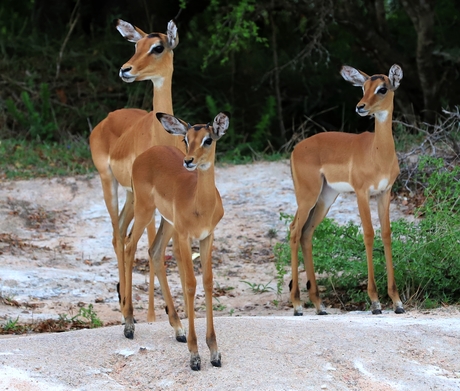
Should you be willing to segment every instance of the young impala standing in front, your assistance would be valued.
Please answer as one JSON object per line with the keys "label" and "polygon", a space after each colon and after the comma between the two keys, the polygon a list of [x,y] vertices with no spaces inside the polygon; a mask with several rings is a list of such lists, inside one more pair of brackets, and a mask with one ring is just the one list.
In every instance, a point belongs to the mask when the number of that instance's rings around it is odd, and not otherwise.
{"label": "young impala standing in front", "polygon": [[[136,44],[135,55],[121,67],[119,74],[123,81],[130,83],[136,81],[151,80],[153,84],[153,111],[149,112],[137,109],[123,109],[112,112],[94,128],[90,136],[90,147],[93,160],[101,179],[104,198],[111,220],[113,229],[113,245],[117,258],[119,274],[119,293],[122,301],[125,293],[124,284],[125,279],[124,264],[124,243],[127,229],[133,218],[133,196],[131,186],[132,165],[136,157],[153,145],[172,145],[184,151],[184,146],[178,139],[165,132],[155,115],[158,111],[173,113],[171,88],[173,69],[173,50],[178,44],[177,27],[173,21],[169,21],[167,34],[155,33],[147,34],[138,28],[122,20],[117,20],[117,29],[127,40]],[[153,300],[154,286],[154,270],[150,269],[148,321],[154,321],[155,317]],[[118,207],[118,184],[127,190],[125,203],[120,214]],[[155,234],[155,220],[148,226],[149,244],[153,242]],[[180,256],[174,246],[176,259]]]}
{"label": "young impala standing in front", "polygon": [[[213,366],[221,367],[221,356],[218,350],[213,322],[212,293],[213,286],[212,263],[212,249],[214,229],[223,216],[224,212],[220,195],[215,186],[214,166],[216,142],[227,130],[229,123],[228,114],[221,113],[216,116],[212,125],[190,125],[170,115],[158,113],[157,116],[166,130],[185,142],[186,150],[185,155],[176,148],[167,146],[155,146],[143,153],[135,160],[132,173],[134,197],[134,223],[126,244],[126,300],[123,304],[123,314],[125,318],[125,335],[131,339],[134,332],[132,297],[132,269],[137,243],[144,229],[152,221],[156,207],[162,216],[162,220],[153,244],[149,250],[150,260],[154,265],[168,308],[173,306],[172,300],[166,279],[164,260],[165,249],[174,231],[177,235],[185,281],[184,294],[188,297],[185,301],[188,308],[189,330],[188,347],[191,354],[190,365],[193,370],[199,370],[201,366],[194,323],[194,308],[196,284],[193,267],[191,248],[191,239],[198,239],[200,244],[200,257],[203,273],[203,283],[205,294],[207,325],[206,341],[211,353],[211,362]],[[176,332],[176,337],[185,337],[179,318],[170,318],[170,322]]]}
{"label": "young impala standing in front", "polygon": [[389,211],[391,187],[399,173],[399,167],[392,132],[392,120],[394,92],[398,87],[403,75],[402,69],[397,65],[392,65],[388,76],[380,74],[369,76],[363,72],[348,66],[343,66],[341,74],[344,79],[363,89],[363,97],[356,107],[356,112],[361,116],[375,116],[375,133],[350,134],[338,132],[329,132],[318,134],[302,141],[295,148],[291,156],[291,168],[298,208],[290,228],[291,264],[292,268],[291,295],[295,315],[302,315],[302,306],[300,300],[298,281],[298,249],[300,244],[302,249],[308,282],[307,287],[310,299],[315,306],[317,314],[326,314],[325,309],[319,297],[312,256],[312,238],[315,229],[324,218],[339,193],[355,191],[357,197],[358,207],[363,229],[368,268],[368,293],[373,314],[381,314],[381,308],[375,283],[372,254],[374,237],[369,204],[369,195],[377,195],[378,212],[386,262],[388,291],[396,313],[404,312],[395,282],[391,248],[391,237]]}

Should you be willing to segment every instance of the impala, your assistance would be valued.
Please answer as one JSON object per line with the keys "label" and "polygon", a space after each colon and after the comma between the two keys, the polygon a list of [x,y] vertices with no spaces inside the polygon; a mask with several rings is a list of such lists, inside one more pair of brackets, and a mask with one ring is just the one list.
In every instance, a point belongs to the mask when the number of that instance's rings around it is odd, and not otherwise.
{"label": "impala", "polygon": [[184,293],[189,322],[188,347],[191,355],[189,364],[193,370],[199,370],[201,366],[194,323],[194,304],[196,285],[192,260],[191,239],[199,240],[205,295],[207,324],[206,341],[211,353],[211,362],[213,366],[221,367],[221,356],[218,350],[213,322],[213,313],[212,292],[213,286],[212,263],[212,247],[215,227],[222,217],[224,212],[220,195],[215,186],[214,165],[216,142],[228,130],[229,118],[226,113],[219,113],[212,124],[192,126],[168,114],[157,113],[157,117],[166,131],[184,141],[186,148],[186,155],[176,148],[168,146],[154,146],[139,156],[134,162],[132,175],[134,199],[134,223],[126,242],[126,295],[123,304],[123,313],[126,322],[124,332],[126,337],[133,338],[134,330],[132,296],[132,268],[138,241],[146,226],[153,220],[155,208],[160,212],[162,219],[155,239],[149,250],[150,261],[156,271],[167,305],[170,324],[174,328],[177,340],[185,340],[185,332],[174,308],[166,279],[164,264],[165,248],[173,233],[177,232],[177,238],[185,280]]}
{"label": "impala", "polygon": [[388,76],[380,74],[369,76],[363,72],[348,66],[342,66],[341,74],[344,79],[363,89],[363,97],[356,106],[356,112],[361,116],[375,116],[375,133],[349,134],[338,132],[330,132],[318,134],[302,141],[294,149],[291,156],[291,169],[298,208],[290,227],[291,264],[292,268],[291,295],[295,315],[302,315],[302,306],[300,300],[298,281],[298,249],[300,244],[302,249],[307,277],[307,288],[310,299],[315,306],[317,314],[326,314],[325,309],[319,297],[312,256],[312,237],[315,229],[324,218],[339,193],[352,191],[356,193],[360,217],[362,222],[368,269],[368,293],[373,314],[381,314],[381,308],[375,282],[372,256],[374,236],[369,204],[369,195],[377,195],[378,212],[386,262],[388,293],[393,302],[394,311],[402,314],[404,310],[395,284],[391,247],[391,238],[389,210],[391,188],[400,171],[392,133],[392,120],[394,92],[398,87],[403,76],[402,69],[397,65],[392,65]]}
{"label": "impala", "polygon": [[[131,175],[133,162],[136,157],[153,145],[173,145],[183,150],[181,143],[174,137],[166,133],[156,119],[155,114],[160,111],[172,113],[171,87],[173,70],[173,50],[178,44],[177,28],[173,21],[169,22],[166,34],[156,33],[147,34],[140,29],[122,20],[117,20],[117,29],[127,40],[136,44],[135,53],[131,59],[121,67],[119,74],[123,81],[130,83],[136,81],[151,80],[153,84],[153,111],[149,112],[137,109],[123,109],[112,112],[94,128],[90,136],[90,147],[93,161],[100,175],[105,203],[109,213],[113,229],[113,245],[117,259],[119,275],[119,295],[123,299],[125,290],[124,254],[124,241],[128,227],[133,217],[133,196],[131,188]],[[155,317],[153,300],[154,278],[154,270],[150,269],[148,321],[154,321]],[[118,188],[119,184],[127,190],[125,203],[120,214],[118,204]],[[149,243],[152,243],[155,235],[155,221],[148,226]],[[176,259],[180,256],[175,249]]]}

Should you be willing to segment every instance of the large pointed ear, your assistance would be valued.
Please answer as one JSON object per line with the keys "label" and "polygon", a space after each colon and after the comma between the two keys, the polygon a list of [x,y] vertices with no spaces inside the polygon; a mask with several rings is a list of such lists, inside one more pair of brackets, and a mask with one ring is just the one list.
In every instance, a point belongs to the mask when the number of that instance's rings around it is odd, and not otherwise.
{"label": "large pointed ear", "polygon": [[119,19],[115,21],[117,30],[118,30],[123,37],[129,41],[135,43],[145,36],[147,35],[147,34],[137,27],[136,27],[129,23],[120,19]]}
{"label": "large pointed ear", "polygon": [[167,32],[168,42],[169,45],[171,49],[173,49],[178,45],[179,41],[178,30],[176,25],[174,21],[172,19],[168,24]]}
{"label": "large pointed ear", "polygon": [[173,135],[184,136],[187,132],[190,126],[185,122],[177,118],[172,115],[158,112],[156,115],[157,118],[167,132]]}
{"label": "large pointed ear", "polygon": [[230,114],[227,112],[220,112],[215,118],[213,124],[213,132],[212,138],[216,140],[223,136],[228,128],[229,126],[229,120]]}
{"label": "large pointed ear", "polygon": [[403,78],[403,73],[402,69],[399,65],[395,64],[390,68],[389,75],[389,79],[391,82],[392,86],[392,90],[396,90],[399,87],[401,79]]}
{"label": "large pointed ear", "polygon": [[344,65],[341,70],[340,72],[342,76],[346,81],[350,82],[355,86],[363,86],[364,82],[369,79],[369,75],[361,71],[349,66]]}

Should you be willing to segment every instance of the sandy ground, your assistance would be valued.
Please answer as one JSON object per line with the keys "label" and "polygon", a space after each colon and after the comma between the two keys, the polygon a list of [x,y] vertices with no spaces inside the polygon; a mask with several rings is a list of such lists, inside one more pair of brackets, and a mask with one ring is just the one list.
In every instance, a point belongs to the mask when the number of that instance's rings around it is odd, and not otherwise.
{"label": "sandy ground", "polygon": [[[238,389],[295,390],[299,389],[368,390],[460,389],[460,367],[458,363],[460,322],[458,309],[452,307],[428,312],[410,311],[400,317],[386,310],[382,316],[371,316],[369,312],[344,313],[337,309],[329,309],[330,316],[318,317],[308,308],[303,318],[294,318],[288,301],[287,276],[282,294],[277,296],[273,250],[274,244],[286,238],[286,227],[279,218],[280,212],[294,214],[295,200],[287,161],[255,163],[250,165],[217,167],[217,186],[224,202],[225,216],[216,228],[213,261],[215,280],[215,322],[223,363],[221,369],[211,368],[204,339],[204,296],[200,277],[198,283],[196,306],[198,335],[203,363],[201,374],[189,371],[187,347],[174,340],[172,330],[167,322],[160,291],[156,286],[155,305],[158,322],[146,324],[147,280],[144,268],[147,256],[146,238],[142,239],[138,252],[139,266],[134,275],[135,316],[138,322],[134,341],[126,340],[120,326],[66,333],[2,338],[0,342],[0,389],[29,390],[218,389]],[[80,306],[92,305],[103,322],[119,322],[121,317],[115,287],[118,277],[111,241],[111,226],[103,201],[98,177],[0,182],[0,295],[20,302],[20,307],[0,305],[0,323],[19,317],[21,322],[77,314]],[[337,200],[328,215],[342,224],[349,220],[359,223],[355,199],[351,194]],[[179,313],[183,317],[181,291],[176,266],[172,260],[168,263],[170,285]],[[405,217],[404,211],[392,204],[392,218]],[[266,286],[268,292],[257,294],[250,286]],[[199,275],[199,259],[195,268]]]}

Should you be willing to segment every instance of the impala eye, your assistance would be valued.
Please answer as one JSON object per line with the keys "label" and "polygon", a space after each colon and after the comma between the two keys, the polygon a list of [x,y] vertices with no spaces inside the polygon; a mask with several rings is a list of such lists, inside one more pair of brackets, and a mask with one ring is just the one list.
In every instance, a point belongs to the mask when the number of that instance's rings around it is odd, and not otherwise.
{"label": "impala eye", "polygon": [[213,140],[211,139],[213,138],[206,138],[208,139],[204,140],[203,144],[209,146],[211,145]]}
{"label": "impala eye", "polygon": [[160,45],[159,45],[152,47],[149,52],[150,54],[153,53],[159,54],[163,52],[164,50],[164,46]]}
{"label": "impala eye", "polygon": [[387,93],[387,88],[383,87],[379,89],[378,89],[377,93],[381,94],[383,95]]}

